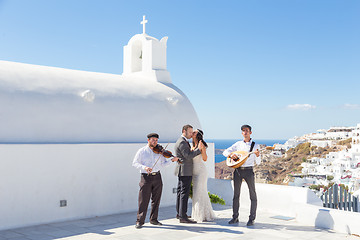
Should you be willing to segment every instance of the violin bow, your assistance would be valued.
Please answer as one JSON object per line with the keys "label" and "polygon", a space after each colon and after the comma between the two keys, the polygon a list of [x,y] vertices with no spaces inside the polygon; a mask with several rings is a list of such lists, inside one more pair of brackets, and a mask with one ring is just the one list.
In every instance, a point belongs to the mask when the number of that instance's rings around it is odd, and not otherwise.
{"label": "violin bow", "polygon": [[[157,163],[161,156],[161,155],[160,153],[158,158],[152,167],[153,170],[154,167]],[[169,143],[165,146],[164,150],[166,150],[166,149],[169,144]]]}

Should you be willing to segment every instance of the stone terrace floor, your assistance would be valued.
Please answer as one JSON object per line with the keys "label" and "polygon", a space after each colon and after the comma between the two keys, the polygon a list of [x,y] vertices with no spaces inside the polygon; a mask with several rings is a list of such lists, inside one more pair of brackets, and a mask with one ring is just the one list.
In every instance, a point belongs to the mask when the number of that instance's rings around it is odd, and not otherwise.
{"label": "stone terrace floor", "polygon": [[48,240],[52,239],[75,240],[114,240],[118,239],[131,240],[152,240],[156,239],[167,240],[187,239],[196,240],[240,239],[244,240],[251,239],[264,239],[268,240],[291,239],[330,239],[334,240],[339,239],[355,239],[360,240],[357,236],[334,232],[330,230],[318,229],[312,226],[305,226],[298,223],[294,220],[285,220],[273,218],[276,214],[262,211],[257,213],[257,218],[254,226],[250,227],[246,227],[246,223],[249,209],[240,209],[240,223],[235,225],[229,225],[228,222],[232,214],[231,206],[223,206],[214,204],[213,206],[217,217],[216,221],[194,224],[180,224],[176,218],[175,207],[164,207],[160,208],[159,219],[163,224],[163,226],[155,226],[146,222],[142,229],[136,229],[134,227],[136,216],[135,212],[98,217],[40,225],[29,227],[0,231],[0,240],[6,239],[17,240]]}

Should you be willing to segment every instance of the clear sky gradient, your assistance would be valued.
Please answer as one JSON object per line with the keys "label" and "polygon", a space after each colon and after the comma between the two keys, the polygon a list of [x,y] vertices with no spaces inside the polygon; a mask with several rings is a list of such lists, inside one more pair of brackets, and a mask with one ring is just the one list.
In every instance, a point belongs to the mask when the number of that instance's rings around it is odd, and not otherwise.
{"label": "clear sky gradient", "polygon": [[0,0],[0,60],[20,62],[89,71],[122,74],[123,58],[123,48],[134,34],[142,33],[141,19],[144,14],[147,18],[146,33],[158,39],[168,35],[167,64],[173,83],[187,95],[198,114],[206,138],[220,139],[241,137],[240,126],[247,123],[253,126],[253,137],[260,139],[285,139],[333,126],[355,126],[360,120],[360,0],[254,0],[212,1],[198,0],[167,1],[75,0]]}

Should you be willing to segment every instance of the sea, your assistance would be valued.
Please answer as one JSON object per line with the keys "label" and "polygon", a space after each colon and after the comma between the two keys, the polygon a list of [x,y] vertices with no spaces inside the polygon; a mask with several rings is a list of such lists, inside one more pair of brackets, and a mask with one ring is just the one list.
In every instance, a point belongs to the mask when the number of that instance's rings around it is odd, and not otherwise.
{"label": "sea", "polygon": [[[216,150],[217,149],[226,149],[236,142],[240,140],[241,139],[209,139],[205,140],[208,141],[210,143],[214,143],[215,145],[215,152]],[[268,146],[272,146],[275,144],[283,144],[288,140],[264,140],[258,139],[254,141],[258,144],[262,144]],[[226,160],[226,157],[221,154],[215,154],[215,163],[217,163]]]}

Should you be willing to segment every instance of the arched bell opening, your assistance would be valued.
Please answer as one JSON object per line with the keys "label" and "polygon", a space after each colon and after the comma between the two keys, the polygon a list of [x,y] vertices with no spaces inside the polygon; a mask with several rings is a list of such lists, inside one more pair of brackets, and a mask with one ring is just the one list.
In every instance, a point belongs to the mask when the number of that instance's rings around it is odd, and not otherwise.
{"label": "arched bell opening", "polygon": [[142,71],[143,55],[143,48],[142,43],[139,39],[132,44],[131,65],[131,72],[137,72]]}

